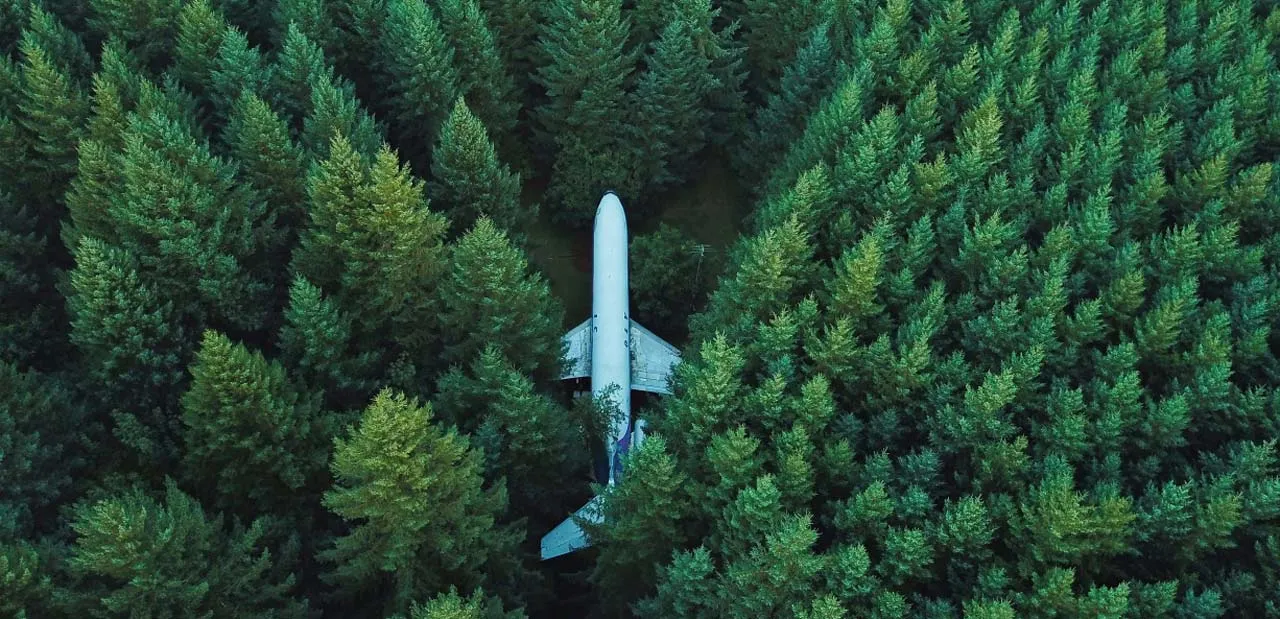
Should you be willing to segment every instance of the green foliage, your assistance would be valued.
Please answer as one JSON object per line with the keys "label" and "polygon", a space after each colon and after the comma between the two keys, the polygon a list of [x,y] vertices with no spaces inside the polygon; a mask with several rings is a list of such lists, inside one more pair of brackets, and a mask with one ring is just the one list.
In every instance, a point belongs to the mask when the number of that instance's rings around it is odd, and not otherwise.
{"label": "green foliage", "polygon": [[163,504],[137,489],[77,507],[71,527],[77,536],[67,565],[72,573],[85,579],[86,586],[73,594],[84,597],[91,617],[142,616],[218,616],[222,613],[268,617],[307,617],[307,605],[292,597],[293,575],[279,578],[270,551],[261,544],[264,526],[260,519],[247,528],[236,524],[228,529],[220,516],[210,518],[196,501],[167,480]]}
{"label": "green foliage", "polygon": [[580,497],[580,488],[565,482],[578,476],[591,458],[582,430],[562,407],[545,395],[537,392],[532,381],[505,358],[496,344],[489,344],[465,370],[456,367],[439,380],[436,410],[441,418],[475,438],[477,446],[484,450],[486,479],[506,479],[512,512],[536,517],[540,521],[555,525],[567,511],[577,508],[571,503]]}
{"label": "green foliage", "polygon": [[[457,96],[470,90],[459,86],[459,73],[454,67],[456,53],[432,8],[427,3],[413,0],[390,0],[382,35],[379,40],[379,56],[386,102],[397,122],[397,133],[404,137],[403,149],[416,155],[434,144],[441,125],[449,115]],[[480,110],[485,114],[498,111],[486,105]],[[466,52],[474,53],[478,50],[464,48]],[[467,79],[481,79],[473,74]]]}
{"label": "green foliage", "polygon": [[308,491],[320,487],[327,458],[328,428],[315,399],[298,393],[286,376],[283,367],[213,331],[206,331],[191,367],[192,385],[183,398],[183,467],[192,488],[208,488],[217,508],[228,511],[242,509],[247,499],[260,514],[284,513]]}
{"label": "green foliage", "polygon": [[721,257],[677,228],[663,222],[654,233],[635,236],[630,249],[632,308],[637,321],[664,337],[677,341],[685,334],[685,318],[704,308],[710,285],[721,271]]}
{"label": "green foliage", "polygon": [[501,56],[495,36],[477,0],[442,0],[438,5],[441,26],[446,38],[455,51],[454,59],[458,75],[458,94],[463,96],[496,142],[502,145],[502,152],[508,157],[516,157],[519,148],[514,135],[520,105],[514,81]]}
{"label": "green foliage", "polygon": [[485,568],[495,555],[512,552],[521,533],[494,524],[506,508],[506,492],[502,485],[482,487],[482,454],[454,430],[443,430],[433,423],[432,407],[384,389],[365,410],[358,426],[349,429],[347,438],[336,438],[332,466],[336,487],[325,493],[324,504],[351,524],[351,532],[336,539],[332,547],[319,554],[320,558],[335,565],[325,578],[342,587],[343,594],[379,593],[388,612],[405,612],[412,600],[426,598],[453,586],[471,589],[485,582]]}
{"label": "green foliage", "polygon": [[0,192],[0,359],[19,363],[47,366],[57,362],[57,355],[66,348],[58,344],[66,338],[62,304],[55,286],[55,272],[48,263],[49,244],[40,234],[36,218],[29,207],[20,204],[8,194]]}
{"label": "green foliage", "polygon": [[620,0],[556,0],[547,7],[538,47],[548,61],[538,68],[535,79],[547,92],[547,102],[535,110],[542,150],[554,153],[554,165],[548,190],[553,216],[559,221],[583,227],[590,220],[600,195],[611,188],[627,199],[635,190],[626,185],[634,158],[624,114],[625,88],[635,65],[635,55],[626,51],[630,23],[622,14]]}
{"label": "green foliage", "polygon": [[143,63],[157,70],[168,64],[177,39],[180,17],[184,3],[180,0],[89,0],[88,27],[102,37],[114,36],[124,41]]}
{"label": "green foliage", "polygon": [[[24,372],[8,362],[0,362],[0,459],[0,477],[6,490],[0,502],[0,540],[28,537],[39,527],[47,529],[51,517],[50,508],[55,507],[71,488],[73,476],[79,473],[85,463],[81,452],[88,434],[83,410],[56,381],[47,376],[28,371]],[[0,575],[5,572],[0,564]]]}
{"label": "green foliage", "polygon": [[[520,611],[503,612],[500,602],[492,599],[484,599],[480,590],[465,598],[459,595],[454,588],[448,592],[437,595],[424,604],[413,604],[408,615],[409,619],[523,619],[525,615]],[[391,619],[402,619],[400,614]]]}
{"label": "green foliage", "polygon": [[483,123],[469,108],[463,99],[459,99],[441,130],[439,140],[432,157],[430,192],[433,207],[447,216],[455,233],[462,233],[471,229],[481,217],[487,217],[519,244],[531,224],[537,217],[537,207],[526,208],[520,201],[521,178],[500,161]]}
{"label": "green foliage", "polygon": [[561,329],[564,308],[551,294],[549,286],[539,273],[533,271],[519,249],[512,245],[506,234],[484,217],[452,248],[452,269],[441,284],[440,297],[443,303],[440,313],[444,358],[448,363],[468,364],[491,343],[495,343],[519,373],[533,376],[536,381],[548,381],[558,377],[562,352]]}

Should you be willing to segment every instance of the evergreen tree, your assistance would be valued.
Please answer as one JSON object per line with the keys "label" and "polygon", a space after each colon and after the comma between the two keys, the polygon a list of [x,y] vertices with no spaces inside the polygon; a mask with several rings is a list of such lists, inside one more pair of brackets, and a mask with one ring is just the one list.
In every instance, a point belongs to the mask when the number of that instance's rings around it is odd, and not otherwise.
{"label": "evergreen tree", "polygon": [[[315,160],[322,160],[332,156],[330,149],[332,141],[340,135],[366,160],[374,160],[384,143],[384,129],[361,105],[351,84],[334,76],[329,70],[316,73],[305,73],[308,77],[306,92],[310,95],[303,122],[300,141]],[[311,70],[307,65],[296,65],[297,70]],[[300,44],[304,50],[308,47],[305,41]],[[289,78],[287,83],[294,84],[293,79]]]}
{"label": "evergreen tree", "polygon": [[65,352],[65,318],[62,300],[55,287],[55,272],[48,263],[48,243],[41,237],[37,221],[30,209],[18,203],[9,195],[0,190],[0,359],[29,367],[51,368],[60,361],[59,354]]}
{"label": "evergreen tree", "polygon": [[476,0],[443,0],[438,4],[441,28],[446,38],[455,51],[454,59],[458,75],[458,94],[466,98],[469,106],[501,147],[502,153],[522,168],[522,160],[514,134],[520,105],[514,80],[502,59],[493,33]]}
{"label": "evergreen tree", "polygon": [[635,192],[627,185],[634,156],[626,139],[627,127],[623,118],[624,92],[635,64],[635,54],[626,51],[630,23],[622,16],[620,0],[557,0],[548,7],[538,46],[548,63],[538,68],[536,81],[546,89],[548,101],[536,111],[543,150],[553,152],[555,162],[548,191],[556,220],[581,226],[589,221],[600,196],[605,190],[616,189],[626,200]]}
{"label": "evergreen tree", "polygon": [[62,212],[58,205],[62,204],[63,196],[76,170],[76,143],[82,137],[89,110],[88,100],[72,79],[28,32],[20,44],[23,91],[19,105],[21,125],[30,139],[32,161],[24,167],[27,178],[23,181],[34,203],[42,207],[38,218],[43,235],[51,235]]}
{"label": "evergreen tree", "polygon": [[513,513],[539,516],[538,520],[553,524],[562,518],[565,509],[577,509],[573,502],[583,490],[565,482],[581,474],[582,466],[591,459],[582,435],[567,412],[548,397],[537,392],[531,380],[516,370],[505,358],[496,344],[489,344],[465,371],[456,367],[438,381],[437,410],[441,418],[473,436],[485,455],[486,478],[493,479],[506,478]]}
{"label": "evergreen tree", "polygon": [[749,63],[757,92],[766,92],[774,88],[784,69],[802,45],[806,34],[817,22],[820,16],[819,1],[786,2],[775,0],[742,0],[743,39],[746,44]]}
{"label": "evergreen tree", "polygon": [[491,343],[497,343],[502,353],[520,373],[534,376],[537,382],[554,380],[559,374],[562,345],[560,338],[564,307],[552,296],[546,281],[539,274],[532,272],[522,252],[488,218],[481,218],[471,230],[457,242],[452,251],[452,270],[441,284],[440,296],[442,305],[440,317],[444,360],[451,364],[468,364]]}
{"label": "evergreen tree", "polygon": [[519,0],[478,0],[490,27],[507,71],[515,79],[518,93],[528,93],[533,82],[533,75],[540,60],[537,40],[541,15],[540,5]]}
{"label": "evergreen tree", "polygon": [[719,256],[677,228],[662,222],[654,233],[635,236],[630,249],[632,304],[635,319],[669,340],[679,340],[686,332],[687,317],[703,309],[712,283],[720,271]]}
{"label": "evergreen tree", "polygon": [[287,120],[295,135],[301,130],[304,120],[312,110],[312,85],[319,82],[323,74],[331,85],[335,83],[335,75],[331,66],[327,64],[325,51],[307,36],[298,24],[290,23],[287,27],[270,72],[271,80],[269,91],[273,98],[270,102]]}
{"label": "evergreen tree", "polygon": [[88,434],[83,412],[61,385],[49,377],[29,371],[24,372],[8,362],[0,362],[0,450],[6,455],[0,462],[0,477],[4,482],[6,490],[0,502],[0,540],[31,537],[38,529],[48,529],[55,519],[51,511],[70,490],[73,478],[83,467],[82,451]]}
{"label": "evergreen tree", "polygon": [[536,205],[527,209],[520,203],[521,185],[519,175],[513,173],[498,158],[484,125],[470,110],[464,101],[459,99],[444,126],[432,157],[432,179],[429,186],[433,207],[449,217],[451,230],[456,234],[470,230],[481,216],[486,216],[520,243],[537,215]]}
{"label": "evergreen tree", "polygon": [[452,430],[444,431],[434,423],[431,406],[384,389],[365,410],[358,426],[350,429],[348,438],[336,438],[332,467],[336,486],[325,494],[324,504],[353,525],[350,533],[339,538],[319,557],[335,566],[326,578],[341,587],[344,595],[378,594],[388,612],[408,611],[412,600],[425,598],[454,586],[471,589],[485,582],[485,568],[495,554],[512,553],[521,533],[494,526],[506,507],[506,494],[502,485],[483,489],[481,452],[469,446],[467,439]]}
{"label": "evergreen tree", "polygon": [[333,139],[330,158],[314,168],[309,181],[310,225],[303,233],[293,263],[295,272],[332,295],[337,307],[352,316],[362,316],[357,341],[368,351],[379,351],[389,343],[415,353],[415,359],[425,359],[434,342],[439,300],[435,288],[446,267],[443,235],[448,223],[441,215],[428,210],[421,181],[414,180],[392,151],[384,146],[371,166],[362,159],[341,134]]}
{"label": "evergreen tree", "polygon": [[308,490],[318,488],[328,456],[325,443],[330,436],[316,398],[299,393],[286,376],[284,368],[212,331],[206,331],[191,367],[192,382],[182,401],[184,471],[193,488],[208,488],[218,509],[241,512],[250,503],[258,515],[275,514],[283,516],[293,511]]}
{"label": "evergreen tree", "polygon": [[[431,598],[424,606],[414,602],[408,615],[408,619],[522,619],[526,616],[519,610],[504,613],[500,602],[491,598],[485,599],[482,591],[478,590],[468,597],[459,596],[455,588]],[[391,619],[402,619],[403,615],[397,615]]]}
{"label": "evergreen tree", "polygon": [[771,93],[763,106],[758,109],[752,118],[750,130],[735,160],[742,179],[758,179],[776,163],[787,147],[802,133],[808,113],[827,93],[831,83],[830,76],[836,70],[831,42],[824,27],[812,29],[808,40],[782,74],[778,91]]}
{"label": "evergreen tree", "polygon": [[289,36],[289,31],[294,30],[312,40],[325,53],[332,54],[336,49],[339,32],[333,20],[329,2],[325,0],[283,0],[277,2],[273,10],[273,19],[275,26],[272,38],[277,45],[282,48]]}
{"label": "evergreen tree", "polygon": [[[455,53],[433,9],[423,2],[412,0],[389,0],[384,32],[379,40],[382,89],[386,94],[387,105],[397,122],[397,134],[403,138],[397,145],[404,151],[413,154],[411,158],[425,163],[426,150],[433,144],[459,93],[464,92],[455,65]],[[493,107],[484,106],[484,113],[497,112]],[[479,80],[480,76],[470,75],[468,79]],[[485,84],[490,88],[497,84]]]}
{"label": "evergreen tree", "polygon": [[719,85],[710,72],[710,61],[695,50],[691,22],[673,21],[664,28],[646,60],[647,70],[640,78],[634,96],[636,143],[643,145],[642,165],[637,166],[635,186],[649,186],[660,189],[681,182],[693,159],[707,144],[706,128],[710,123],[711,111],[704,103]]}
{"label": "evergreen tree", "polygon": [[330,407],[342,410],[354,409],[373,395],[371,375],[378,357],[371,351],[359,352],[352,349],[353,337],[353,320],[322,294],[321,290],[300,277],[294,280],[290,288],[289,302],[285,314],[285,323],[280,332],[279,347],[288,366],[311,390],[323,392]]}
{"label": "evergreen tree", "polygon": [[237,179],[234,165],[213,155],[181,122],[161,114],[133,117],[126,132],[120,165],[124,182],[120,192],[113,196],[109,207],[120,245],[131,252],[180,315],[203,321],[212,320],[244,329],[257,329],[263,322],[269,309],[266,258],[279,248],[281,239],[273,218],[259,196]]}
{"label": "evergreen tree", "polygon": [[230,30],[224,16],[207,0],[195,0],[184,5],[179,16],[173,63],[171,70],[184,87],[195,93],[204,94],[216,65],[218,52]]}
{"label": "evergreen tree", "polygon": [[134,260],[128,252],[110,247],[90,237],[84,237],[76,251],[76,266],[71,272],[68,308],[71,319],[71,341],[79,349],[91,387],[87,390],[100,406],[113,414],[117,439],[140,452],[144,459],[172,457],[177,431],[176,405],[180,394],[188,348],[185,329],[175,315],[172,303],[163,301],[152,285],[140,277]]}
{"label": "evergreen tree", "polygon": [[158,73],[169,63],[176,42],[183,4],[182,0],[148,0],[141,2],[130,0],[89,0],[88,26],[102,38],[114,36],[123,40],[145,65],[149,66],[153,72]]}
{"label": "evergreen tree", "polygon": [[[300,147],[291,138],[288,125],[266,102],[253,92],[244,91],[232,108],[223,139],[229,146],[232,159],[240,164],[237,176],[252,187],[264,200],[285,240],[281,241],[281,249],[293,247],[292,241],[305,220],[306,204],[306,156]],[[282,261],[288,258],[279,256]]]}
{"label": "evergreen tree", "polygon": [[211,519],[194,499],[182,492],[172,481],[166,481],[165,501],[161,504],[138,489],[77,507],[71,526],[77,537],[67,564],[73,575],[88,579],[85,588],[74,593],[84,598],[89,614],[100,617],[129,616],[195,616],[246,615],[266,617],[307,617],[307,605],[290,596],[294,577],[277,578],[273,573],[278,570],[268,549],[262,547],[263,523],[257,520],[247,529],[237,524],[227,530],[220,515]]}

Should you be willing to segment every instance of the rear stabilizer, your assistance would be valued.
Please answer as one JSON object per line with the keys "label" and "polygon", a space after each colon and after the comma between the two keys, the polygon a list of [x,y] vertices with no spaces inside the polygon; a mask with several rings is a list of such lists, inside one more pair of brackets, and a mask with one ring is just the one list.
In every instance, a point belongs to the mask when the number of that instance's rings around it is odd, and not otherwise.
{"label": "rear stabilizer", "polygon": [[585,533],[579,525],[577,519],[592,523],[599,523],[603,521],[603,515],[601,511],[601,496],[596,496],[542,538],[541,543],[541,559],[546,560],[574,552],[582,548],[588,547],[590,543]]}

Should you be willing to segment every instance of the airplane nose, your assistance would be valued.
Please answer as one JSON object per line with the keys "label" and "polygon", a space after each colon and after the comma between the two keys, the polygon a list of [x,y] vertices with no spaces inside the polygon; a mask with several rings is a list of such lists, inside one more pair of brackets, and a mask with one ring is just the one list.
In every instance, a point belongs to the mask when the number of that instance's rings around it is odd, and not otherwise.
{"label": "airplane nose", "polygon": [[596,214],[597,224],[603,220],[612,220],[616,219],[625,222],[625,214],[620,200],[616,193],[611,190],[604,194],[598,206]]}

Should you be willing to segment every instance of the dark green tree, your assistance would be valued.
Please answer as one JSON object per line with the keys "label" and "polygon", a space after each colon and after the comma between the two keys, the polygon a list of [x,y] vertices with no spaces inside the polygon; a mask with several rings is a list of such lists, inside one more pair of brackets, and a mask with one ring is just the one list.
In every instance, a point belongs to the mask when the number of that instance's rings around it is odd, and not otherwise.
{"label": "dark green tree", "polygon": [[65,340],[66,320],[61,297],[55,286],[57,274],[49,263],[48,242],[41,236],[36,218],[30,209],[18,203],[8,194],[0,191],[0,359],[29,367],[53,368],[59,361],[59,353],[65,353],[65,346],[58,343]]}
{"label": "dark green tree", "polygon": [[662,223],[654,233],[635,236],[630,249],[632,304],[635,319],[665,338],[679,340],[686,334],[688,317],[702,310],[705,306],[711,286],[721,269],[721,256],[716,250],[699,243],[678,228]]}
{"label": "dark green tree", "polygon": [[252,511],[256,515],[290,515],[307,494],[322,487],[328,455],[327,444],[331,434],[317,398],[300,392],[287,377],[283,367],[213,331],[206,331],[191,367],[192,382],[182,401],[183,470],[192,487],[206,489],[216,508],[230,512]]}
{"label": "dark green tree", "polygon": [[547,102],[536,110],[541,149],[552,156],[554,163],[548,194],[554,217],[559,221],[583,226],[589,221],[601,194],[610,189],[618,191],[625,201],[635,192],[628,184],[636,156],[627,140],[628,131],[624,115],[625,89],[636,64],[635,54],[626,50],[630,24],[622,14],[620,0],[558,0],[549,6],[538,44],[547,61],[539,68],[535,80],[547,91]]}
{"label": "dark green tree", "polygon": [[77,537],[67,564],[72,574],[85,579],[73,595],[84,598],[87,613],[96,617],[141,616],[217,616],[221,614],[281,617],[307,617],[307,604],[292,597],[293,576],[277,577],[278,566],[262,543],[264,524],[258,520],[246,529],[237,523],[227,529],[221,516],[209,517],[195,500],[183,492],[171,480],[167,481],[163,504],[137,489],[77,507],[71,527]]}
{"label": "dark green tree", "polygon": [[540,383],[558,378],[562,353],[561,332],[564,307],[552,296],[545,278],[532,270],[522,252],[488,218],[482,218],[453,246],[450,272],[440,284],[441,311],[440,318],[444,360],[451,364],[469,364],[491,343],[496,343],[511,365],[522,374],[531,375]]}
{"label": "dark green tree", "polygon": [[[480,75],[469,74],[467,84],[460,84],[459,72],[454,66],[456,55],[454,47],[446,36],[434,9],[426,3],[415,0],[389,0],[382,36],[379,40],[379,66],[381,70],[381,86],[387,106],[395,118],[398,136],[402,138],[396,145],[403,151],[412,154],[410,158],[425,164],[426,157],[459,94],[470,90],[465,87],[490,88],[497,84],[479,85]],[[494,107],[484,107],[485,113],[498,112]],[[501,94],[489,92],[486,97]],[[479,60],[471,57],[468,62]],[[479,103],[473,98],[472,105]]]}
{"label": "dark green tree", "polygon": [[111,413],[115,421],[114,433],[121,442],[140,452],[144,459],[173,457],[178,428],[177,403],[181,393],[189,347],[185,330],[175,314],[172,303],[164,301],[151,284],[140,277],[135,260],[128,252],[110,247],[91,237],[82,238],[76,252],[76,267],[70,272],[70,292],[67,303],[71,321],[70,339],[80,352],[85,375],[93,387],[86,389],[98,406]]}
{"label": "dark green tree", "polygon": [[465,97],[470,108],[483,123],[502,153],[520,168],[524,168],[520,145],[515,136],[517,118],[521,105],[515,82],[502,58],[494,35],[485,16],[476,0],[442,0],[438,4],[441,28],[446,38],[455,51],[454,59],[458,76],[458,94]]}
{"label": "dark green tree", "polygon": [[547,396],[536,391],[533,382],[507,362],[497,344],[489,344],[466,369],[455,368],[439,380],[436,410],[441,418],[472,436],[485,455],[486,478],[497,480],[505,477],[513,513],[537,517],[538,521],[553,525],[569,510],[578,508],[572,502],[581,496],[581,488],[567,482],[582,476],[590,457],[582,427],[576,426],[569,413]]}
{"label": "dark green tree", "polygon": [[0,451],[6,455],[0,462],[0,476],[4,481],[6,490],[0,502],[0,540],[32,537],[40,529],[47,529],[56,519],[52,511],[71,489],[73,478],[84,469],[84,449],[88,447],[89,427],[83,410],[62,385],[51,377],[30,371],[21,371],[11,363],[0,362]]}
{"label": "dark green tree", "polygon": [[449,217],[451,229],[455,235],[470,230],[481,216],[487,216],[521,246],[527,230],[537,217],[537,205],[526,208],[521,202],[521,178],[500,161],[483,123],[460,98],[442,129],[432,157],[432,178],[428,186],[433,208]]}
{"label": "dark green tree", "polygon": [[[290,248],[306,218],[306,192],[307,158],[304,152],[291,138],[288,125],[262,98],[250,91],[244,91],[232,109],[223,139],[229,145],[232,159],[240,164],[237,176],[252,187],[265,201],[268,209],[274,216],[277,229],[285,236],[280,245],[281,250]],[[282,262],[288,261],[285,254],[277,257]]]}
{"label": "dark green tree", "polygon": [[130,0],[89,0],[88,26],[99,36],[103,38],[114,36],[124,41],[143,63],[157,73],[167,66],[172,56],[177,39],[181,14],[184,4],[181,0],[146,0],[142,2],[134,2]]}
{"label": "dark green tree", "polygon": [[292,282],[284,324],[280,332],[279,345],[283,358],[294,376],[299,377],[310,389],[323,392],[327,404],[332,408],[343,410],[356,410],[373,395],[373,374],[376,370],[378,358],[372,351],[359,352],[353,349],[353,319],[336,306],[330,299],[324,297],[322,291],[299,276]]}

